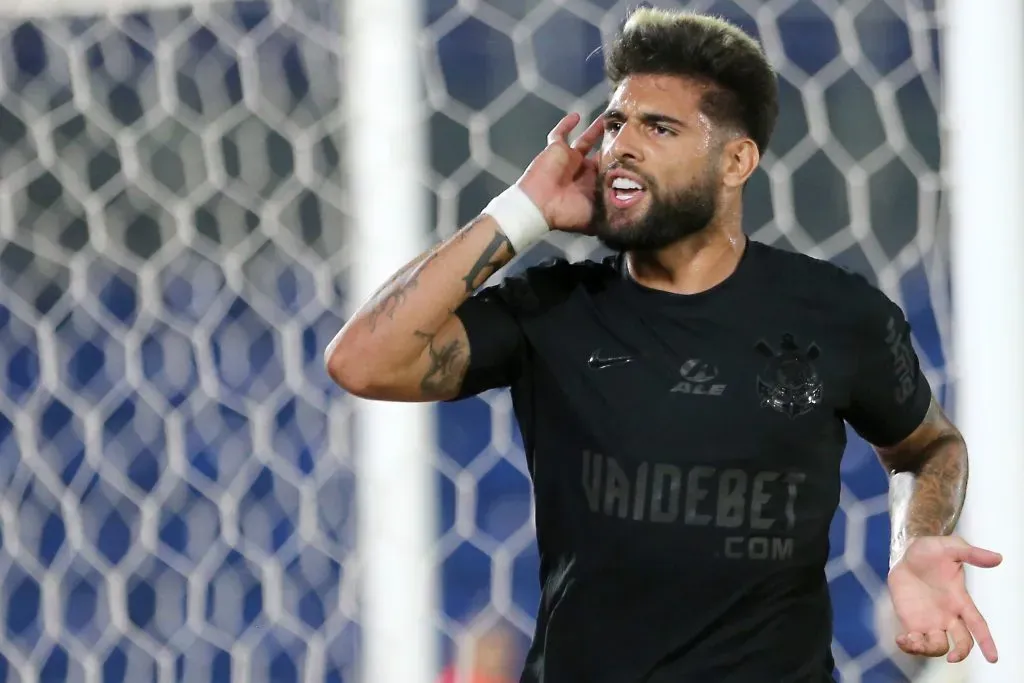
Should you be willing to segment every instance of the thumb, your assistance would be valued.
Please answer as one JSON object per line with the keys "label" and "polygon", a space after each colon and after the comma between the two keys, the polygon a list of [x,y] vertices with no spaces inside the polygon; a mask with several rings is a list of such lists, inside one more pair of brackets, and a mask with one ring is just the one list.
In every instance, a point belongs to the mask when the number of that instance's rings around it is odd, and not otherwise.
{"label": "thumb", "polygon": [[953,547],[952,552],[954,559],[969,565],[981,568],[992,568],[1001,564],[1003,559],[1001,554],[993,551],[965,544],[954,548]]}

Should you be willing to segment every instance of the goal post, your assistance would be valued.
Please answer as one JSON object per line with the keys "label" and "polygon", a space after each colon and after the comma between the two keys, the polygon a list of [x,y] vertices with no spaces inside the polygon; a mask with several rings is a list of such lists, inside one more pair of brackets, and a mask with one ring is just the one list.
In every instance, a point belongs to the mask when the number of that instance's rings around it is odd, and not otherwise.
{"label": "goal post", "polygon": [[1024,159],[1018,151],[1024,148],[1024,4],[1016,0],[947,0],[945,7],[945,75],[952,213],[952,266],[956,416],[971,452],[970,481],[961,532],[971,543],[1004,553],[1004,564],[997,569],[968,570],[969,589],[990,626],[1000,650],[1001,661],[993,667],[976,650],[967,662],[971,682],[1024,680],[1024,588],[1024,494],[1024,307]]}
{"label": "goal post", "polygon": [[[432,245],[435,227],[430,220],[425,179],[428,159],[425,97],[420,68],[423,6],[414,0],[338,0],[345,9],[343,95],[346,105],[347,175],[352,242],[349,254],[352,291],[349,308],[365,300],[404,265]],[[362,682],[432,683],[439,674],[434,543],[437,537],[436,510],[434,411],[430,405],[360,401],[356,450],[362,609],[360,620],[363,646],[359,669]]]}

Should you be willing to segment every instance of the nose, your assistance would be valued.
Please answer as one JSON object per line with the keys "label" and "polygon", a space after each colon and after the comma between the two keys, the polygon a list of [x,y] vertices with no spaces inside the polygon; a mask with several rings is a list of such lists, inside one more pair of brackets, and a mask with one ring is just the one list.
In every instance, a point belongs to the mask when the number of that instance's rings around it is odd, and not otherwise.
{"label": "nose", "polygon": [[630,161],[641,161],[643,157],[638,131],[627,122],[610,136],[608,152],[614,160],[620,163]]}

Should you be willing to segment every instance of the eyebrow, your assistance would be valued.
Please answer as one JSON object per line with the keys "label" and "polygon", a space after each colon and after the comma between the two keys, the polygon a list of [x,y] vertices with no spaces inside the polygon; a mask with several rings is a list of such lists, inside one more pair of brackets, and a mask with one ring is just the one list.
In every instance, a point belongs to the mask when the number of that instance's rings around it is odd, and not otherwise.
{"label": "eyebrow", "polygon": [[[664,114],[654,113],[641,113],[638,117],[642,122],[648,125],[667,124],[674,125],[680,127],[685,127],[686,125],[683,121]],[[603,114],[606,119],[621,120],[628,118],[622,111],[615,109],[610,109]]]}

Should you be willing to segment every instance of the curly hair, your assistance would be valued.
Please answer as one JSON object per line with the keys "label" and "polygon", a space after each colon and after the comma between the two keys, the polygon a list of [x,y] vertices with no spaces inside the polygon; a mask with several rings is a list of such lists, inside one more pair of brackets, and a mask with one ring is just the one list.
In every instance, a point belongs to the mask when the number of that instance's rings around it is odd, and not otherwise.
{"label": "curly hair", "polygon": [[617,37],[605,51],[605,74],[616,88],[628,76],[641,74],[678,76],[705,82],[712,86],[703,97],[700,109],[717,124],[737,127],[753,140],[762,155],[768,144],[778,116],[778,87],[775,73],[760,44],[740,28],[723,19],[688,12],[641,8],[631,14]]}

